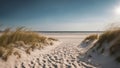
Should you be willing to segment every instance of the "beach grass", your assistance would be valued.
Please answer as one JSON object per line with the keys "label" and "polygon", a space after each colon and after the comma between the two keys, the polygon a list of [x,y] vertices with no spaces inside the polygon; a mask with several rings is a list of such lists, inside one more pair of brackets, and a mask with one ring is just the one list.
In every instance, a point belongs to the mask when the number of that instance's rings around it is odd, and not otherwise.
{"label": "beach grass", "polygon": [[120,29],[113,29],[115,30],[111,29],[113,30],[108,30],[104,32],[104,33],[100,35],[98,41],[96,42],[100,44],[99,45],[97,49],[101,48],[103,43],[107,42],[108,43],[113,42],[111,41],[115,41],[113,43],[114,46],[110,46],[113,48],[117,46],[116,45],[120,44],[119,42],[120,40]]}
{"label": "beach grass", "polygon": [[[98,41],[95,43],[99,43],[98,47],[96,48],[99,49],[103,46],[106,46],[102,44],[104,43],[108,43],[110,45],[109,49],[109,51],[110,55],[115,56],[113,55],[119,54],[120,54],[119,51],[120,53],[120,28],[116,29],[114,29],[105,31],[104,33],[100,35]],[[110,43],[111,43],[112,44],[110,44]],[[119,56],[120,56],[120,55],[119,55]]]}
{"label": "beach grass", "polygon": [[90,35],[83,40],[92,40],[90,41],[97,39],[98,37],[98,35],[97,34],[94,34]]}
{"label": "beach grass", "polygon": [[35,32],[29,31],[28,31],[24,28],[23,27],[19,27],[18,29],[17,27],[15,31],[13,31],[9,28],[5,29],[0,37],[0,57],[4,59],[5,60],[7,60],[8,56],[12,54],[12,52],[14,49],[14,47],[27,47],[26,50],[27,53],[29,53],[27,50],[31,49],[29,48],[33,49],[37,47],[42,48],[43,48],[43,44],[44,46],[49,44],[52,45],[53,45],[53,42],[51,41],[57,41],[57,39],[52,38],[48,38]]}
{"label": "beach grass", "polygon": [[[94,44],[92,48],[95,48],[92,50],[94,50],[98,51],[99,49],[100,53],[104,53],[106,49],[107,48],[108,48],[109,54],[110,56],[114,56],[116,61],[120,62],[120,28],[119,27],[117,28],[116,26],[116,29],[110,29],[105,31],[101,34],[100,34],[98,38],[96,37],[98,36],[92,35],[87,37],[83,40],[88,40],[88,39],[92,40],[97,39],[97,40],[95,44]],[[105,44],[106,43],[108,44]]]}

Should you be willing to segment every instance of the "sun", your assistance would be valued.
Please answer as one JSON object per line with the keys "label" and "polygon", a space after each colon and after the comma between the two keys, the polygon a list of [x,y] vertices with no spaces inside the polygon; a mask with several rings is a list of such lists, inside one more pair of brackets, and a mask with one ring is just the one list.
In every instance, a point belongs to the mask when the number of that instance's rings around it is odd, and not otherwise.
{"label": "sun", "polygon": [[120,15],[120,6],[116,7],[114,11],[116,15]]}

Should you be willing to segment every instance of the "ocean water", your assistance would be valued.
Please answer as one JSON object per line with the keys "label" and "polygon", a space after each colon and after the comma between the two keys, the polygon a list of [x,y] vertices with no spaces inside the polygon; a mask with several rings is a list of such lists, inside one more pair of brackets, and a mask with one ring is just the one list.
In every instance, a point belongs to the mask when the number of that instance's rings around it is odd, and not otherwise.
{"label": "ocean water", "polygon": [[38,31],[39,33],[49,37],[52,37],[62,39],[81,39],[82,40],[86,37],[92,34],[100,34],[104,31]]}
{"label": "ocean water", "polygon": [[59,35],[57,34],[61,35],[65,35],[69,34],[73,35],[77,35],[81,34],[79,35],[84,34],[99,34],[105,32],[103,31],[36,31],[43,34],[52,34]]}
{"label": "ocean water", "polygon": [[44,33],[101,33],[105,31],[39,31],[37,32]]}

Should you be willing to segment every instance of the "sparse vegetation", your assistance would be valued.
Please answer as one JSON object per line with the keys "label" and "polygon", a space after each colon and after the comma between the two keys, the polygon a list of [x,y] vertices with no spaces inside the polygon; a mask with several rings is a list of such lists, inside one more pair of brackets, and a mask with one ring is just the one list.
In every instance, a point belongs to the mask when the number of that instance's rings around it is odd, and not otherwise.
{"label": "sparse vegetation", "polygon": [[110,55],[120,54],[120,37],[118,36],[117,38],[119,39],[115,40],[109,50],[110,50]]}
{"label": "sparse vegetation", "polygon": [[[119,63],[120,61],[120,56],[119,58],[120,54],[120,28],[115,28],[117,29],[113,29],[105,31],[104,33],[99,36],[98,40],[94,45],[92,48],[94,50],[98,51],[98,49],[101,54],[105,52],[106,48],[108,48],[110,56],[112,56],[116,57],[114,56],[118,57],[114,59],[117,60]],[[88,39],[92,37],[90,37],[85,38]],[[93,39],[94,39],[94,38],[93,37]],[[105,44],[106,43],[108,44]]]}
{"label": "sparse vegetation", "polygon": [[[23,27],[19,27],[21,28],[17,28],[15,31],[11,31],[10,28],[5,29],[5,30],[0,37],[0,57],[4,59],[5,60],[7,60],[8,56],[12,54],[12,50],[13,51],[15,47],[17,48],[21,47],[26,48],[26,53],[29,53],[30,55],[30,49],[38,48],[42,48],[42,44],[46,45],[51,44],[52,46],[53,42],[53,41],[57,41],[57,39],[52,38],[48,38],[37,33],[30,31],[26,31]],[[20,56],[16,51],[15,54],[15,55],[19,55]]]}
{"label": "sparse vegetation", "polygon": [[98,35],[97,34],[94,34],[90,35],[83,40],[84,41],[88,40],[91,41],[92,41],[98,38]]}
{"label": "sparse vegetation", "polygon": [[108,30],[101,35],[100,34],[98,41],[96,42],[100,44],[99,45],[97,49],[99,49],[102,45],[104,42],[110,43],[112,41],[116,39],[120,36],[120,29],[115,29],[117,30]]}
{"label": "sparse vegetation", "polygon": [[54,38],[49,37],[48,40],[52,40],[57,41],[59,40]]}

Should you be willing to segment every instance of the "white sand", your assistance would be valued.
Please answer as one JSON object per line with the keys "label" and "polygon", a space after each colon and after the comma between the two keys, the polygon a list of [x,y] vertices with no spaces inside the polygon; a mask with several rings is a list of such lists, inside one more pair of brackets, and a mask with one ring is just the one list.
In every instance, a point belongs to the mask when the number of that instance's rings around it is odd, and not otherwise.
{"label": "white sand", "polygon": [[71,34],[73,35],[67,34],[63,35],[59,34],[46,34],[47,36],[54,37],[59,39],[59,42],[57,42],[52,46],[48,46],[41,50],[36,50],[31,53],[31,55],[26,54],[24,51],[20,50],[21,56],[21,58],[16,58],[18,57],[13,55],[11,56],[10,56],[6,62],[0,59],[0,66],[1,66],[0,68],[96,68],[95,66],[90,64],[91,63],[86,63],[80,58],[82,57],[81,52],[82,48],[78,47],[78,46],[83,39],[88,35],[90,34],[83,35],[85,34],[76,34],[78,35]]}
{"label": "white sand", "polygon": [[[87,40],[83,42],[81,42],[81,44],[79,46],[82,53],[83,55],[84,53],[84,58],[80,58],[84,60],[82,61],[85,61],[87,64],[87,62],[91,64],[92,64],[98,68],[120,68],[120,63],[118,63],[115,59],[117,55],[113,56],[110,55],[109,50],[110,46],[114,44],[112,43],[115,41],[109,42],[111,43],[104,42],[102,46],[98,49],[96,48],[99,46],[95,45],[95,47],[94,44],[96,44],[97,40],[98,39],[91,41],[92,40]],[[103,49],[104,47],[104,50],[105,51],[101,52]],[[119,57],[119,52],[118,55]]]}

